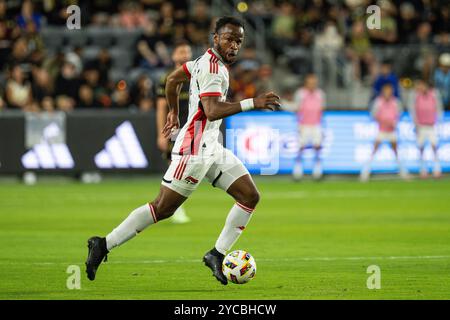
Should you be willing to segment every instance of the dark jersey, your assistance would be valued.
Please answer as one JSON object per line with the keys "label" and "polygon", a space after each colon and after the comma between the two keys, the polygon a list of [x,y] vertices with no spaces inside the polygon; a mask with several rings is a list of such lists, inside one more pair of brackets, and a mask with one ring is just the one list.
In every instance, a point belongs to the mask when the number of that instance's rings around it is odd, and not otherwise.
{"label": "dark jersey", "polygon": [[[184,126],[187,121],[189,113],[189,82],[184,82],[179,96],[179,110],[180,130]],[[168,73],[161,77],[160,81],[157,88],[157,97],[166,99],[165,88],[167,77],[170,73],[169,71]],[[162,154],[163,158],[167,160],[171,160],[171,154],[174,143],[174,141],[169,141],[169,150],[165,153]]]}
{"label": "dark jersey", "polygon": [[[180,128],[182,128],[187,121],[189,112],[189,82],[184,82],[180,93],[179,100],[179,112]],[[166,79],[170,72],[161,77],[157,90],[157,97],[160,98],[160,97],[165,98],[166,96],[165,91]]]}

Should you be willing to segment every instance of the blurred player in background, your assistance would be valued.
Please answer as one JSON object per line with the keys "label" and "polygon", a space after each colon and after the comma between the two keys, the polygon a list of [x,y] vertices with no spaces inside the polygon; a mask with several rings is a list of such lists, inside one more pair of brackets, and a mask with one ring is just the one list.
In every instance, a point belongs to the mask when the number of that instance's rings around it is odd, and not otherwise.
{"label": "blurred player in background", "polygon": [[325,107],[325,94],[318,86],[318,80],[316,75],[312,74],[308,74],[305,78],[304,86],[295,92],[294,100],[297,110],[299,125],[299,152],[294,166],[293,175],[294,179],[298,180],[302,178],[304,173],[302,161],[302,154],[306,147],[312,145],[315,152],[313,171],[313,177],[318,180],[322,175],[322,168],[320,158],[320,153],[322,145],[322,127],[321,129],[322,114]]}
{"label": "blurred player in background", "polygon": [[434,154],[434,162],[433,173],[434,177],[439,178],[441,175],[441,169],[438,154],[438,139],[435,126],[438,120],[442,117],[443,111],[442,101],[439,92],[430,86],[426,80],[417,80],[415,90],[410,97],[408,105],[411,117],[413,120],[415,125],[417,138],[417,144],[420,151],[420,175],[423,179],[427,177],[428,173],[424,157],[424,148],[427,141],[431,144]]}
{"label": "blurred player in background", "polygon": [[366,181],[369,179],[371,171],[371,164],[378,149],[381,143],[385,141],[389,142],[394,152],[399,169],[399,173],[402,178],[408,178],[408,173],[400,161],[398,153],[397,136],[396,129],[402,110],[400,99],[394,96],[394,89],[391,83],[387,83],[382,86],[381,93],[374,101],[371,114],[378,124],[379,131],[375,141],[374,147],[368,163],[364,165],[360,175],[360,181]]}
{"label": "blurred player in background", "polygon": [[165,89],[169,110],[163,130],[164,135],[167,139],[180,127],[179,116],[179,93],[183,83],[190,82],[189,113],[188,121],[179,132],[172,153],[172,161],[162,180],[159,193],[154,200],[134,209],[123,222],[114,229],[105,237],[94,236],[88,239],[88,256],[86,262],[86,272],[89,279],[94,280],[99,266],[112,249],[126,242],[151,225],[170,217],[196,189],[203,179],[207,178],[213,186],[221,189],[228,193],[235,201],[229,212],[222,230],[213,247],[203,257],[203,261],[220,283],[226,285],[228,281],[222,271],[222,263],[226,254],[238,239],[249,222],[260,196],[252,178],[242,162],[219,142],[220,128],[223,118],[239,113],[255,109],[266,109],[273,110],[280,105],[280,97],[271,92],[237,102],[226,102],[229,85],[228,65],[235,62],[244,39],[244,27],[241,21],[233,17],[223,17],[217,20],[213,37],[214,45],[201,56],[180,66],[168,76]]}
{"label": "blurred player in background", "polygon": [[[167,117],[168,109],[165,89],[167,78],[170,72],[161,78],[157,91],[157,129],[158,137],[157,144],[162,153],[163,158],[167,160],[170,163],[172,149],[174,144],[174,139],[169,140],[165,138],[162,132]],[[187,41],[181,41],[175,44],[172,55],[172,59],[175,69],[180,67],[185,63],[191,60],[192,56],[192,51],[191,47]],[[179,111],[180,127],[183,127],[187,121],[189,112],[189,83],[186,82],[182,84],[179,96]],[[190,219],[181,205],[173,215],[171,219],[172,223],[188,223]]]}

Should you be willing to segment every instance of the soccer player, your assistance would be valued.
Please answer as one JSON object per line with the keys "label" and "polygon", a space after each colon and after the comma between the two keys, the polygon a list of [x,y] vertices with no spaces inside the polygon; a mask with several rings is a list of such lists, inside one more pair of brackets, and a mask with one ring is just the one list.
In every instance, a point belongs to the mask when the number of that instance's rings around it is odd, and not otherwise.
{"label": "soccer player", "polygon": [[232,17],[222,17],[216,21],[213,39],[214,45],[201,56],[180,66],[167,77],[166,94],[169,110],[163,132],[168,139],[172,132],[179,128],[179,91],[183,83],[190,81],[189,117],[187,122],[178,134],[172,153],[172,161],[162,180],[159,194],[154,200],[133,210],[125,220],[105,237],[91,237],[88,241],[88,255],[86,263],[86,271],[89,279],[94,281],[99,265],[111,250],[129,240],[149,226],[171,216],[175,211],[190,195],[205,177],[216,187],[221,188],[234,198],[235,202],[228,214],[223,228],[213,248],[204,255],[203,261],[212,271],[217,280],[225,285],[228,281],[222,272],[222,263],[225,255],[237,240],[246,227],[259,200],[260,195],[248,171],[239,159],[230,151],[226,149],[218,142],[219,128],[223,118],[253,109],[267,109],[272,110],[280,106],[279,97],[272,92],[237,102],[225,102],[229,85],[228,65],[235,62],[244,39],[244,27],[241,21]]}
{"label": "soccer player", "polygon": [[[158,136],[157,141],[158,147],[162,152],[163,158],[170,162],[174,139],[167,140],[162,132],[166,119],[168,111],[165,88],[168,74],[167,74],[162,77],[157,90],[157,128]],[[176,68],[180,67],[185,63],[191,60],[192,56],[192,52],[191,47],[188,42],[183,41],[175,44],[172,54],[172,60]],[[187,121],[189,112],[189,83],[185,81],[182,85],[179,95],[179,113],[180,125],[181,127],[185,125]],[[171,222],[180,224],[187,223],[191,220],[187,215],[182,205],[176,211],[171,218]]]}
{"label": "soccer player", "polygon": [[370,178],[371,164],[378,149],[381,143],[385,141],[389,142],[395,154],[395,155],[399,169],[399,173],[402,178],[407,178],[408,174],[401,162],[398,155],[397,142],[397,136],[396,132],[397,126],[402,110],[401,103],[399,99],[394,96],[393,91],[393,86],[389,83],[382,85],[381,94],[374,100],[372,112],[372,116],[378,124],[379,130],[369,162],[363,167],[360,176],[361,181],[366,181]]}
{"label": "soccer player", "polygon": [[410,115],[414,122],[416,128],[417,142],[420,152],[420,176],[425,179],[428,175],[428,171],[425,164],[424,155],[424,148],[427,141],[431,144],[434,154],[434,159],[433,176],[438,179],[441,175],[441,169],[438,157],[438,139],[435,127],[437,120],[442,117],[443,111],[442,101],[438,91],[430,87],[426,80],[417,80],[415,90],[410,97],[409,106]]}
{"label": "soccer player", "polygon": [[293,177],[297,180],[301,179],[303,176],[302,153],[308,145],[312,145],[315,151],[315,164],[313,168],[313,177],[318,180],[322,175],[322,169],[320,161],[320,152],[322,144],[322,130],[321,125],[322,117],[322,113],[325,106],[325,94],[317,85],[318,81],[316,75],[312,74],[308,74],[305,79],[304,87],[301,88],[296,92],[294,97],[295,103],[298,107],[299,135],[299,151],[293,171]]}

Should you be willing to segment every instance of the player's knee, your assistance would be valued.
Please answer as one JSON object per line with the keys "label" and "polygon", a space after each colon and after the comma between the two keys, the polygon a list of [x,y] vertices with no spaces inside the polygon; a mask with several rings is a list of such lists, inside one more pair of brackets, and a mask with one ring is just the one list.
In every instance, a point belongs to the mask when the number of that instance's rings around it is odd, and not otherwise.
{"label": "player's knee", "polygon": [[260,200],[260,194],[258,190],[257,189],[253,189],[249,191],[244,195],[244,199],[242,199],[242,204],[246,206],[254,209]]}

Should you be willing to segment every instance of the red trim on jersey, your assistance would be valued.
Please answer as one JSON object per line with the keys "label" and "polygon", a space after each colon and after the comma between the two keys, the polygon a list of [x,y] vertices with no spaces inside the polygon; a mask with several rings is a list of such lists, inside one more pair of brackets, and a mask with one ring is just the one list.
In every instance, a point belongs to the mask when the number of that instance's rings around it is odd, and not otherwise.
{"label": "red trim on jersey", "polygon": [[220,60],[211,49],[208,49],[207,52],[218,60]]}
{"label": "red trim on jersey", "polygon": [[217,74],[218,72],[218,58],[214,56],[211,56],[210,59],[210,73],[214,73]]}
{"label": "red trim on jersey", "polygon": [[185,72],[189,79],[191,78],[191,74],[188,69],[186,64],[185,62],[182,66],[184,71],[185,71]]}
{"label": "red trim on jersey", "polygon": [[248,213],[252,213],[254,211],[254,207],[253,209],[245,206],[241,204],[238,202],[236,202],[236,206],[237,205],[242,209]]}
{"label": "red trim on jersey", "polygon": [[217,96],[221,96],[222,95],[221,92],[206,92],[199,95],[200,98],[205,97]]}
{"label": "red trim on jersey", "polygon": [[[196,155],[198,152],[199,145],[206,123],[207,118],[203,111],[199,106],[197,111],[190,123],[187,130],[186,130],[182,145],[179,154],[182,155],[191,154]],[[200,129],[198,127],[199,125],[196,123],[200,123]]]}
{"label": "red trim on jersey", "polygon": [[148,203],[152,217],[154,221],[155,224],[157,221],[157,220],[154,209],[151,203]]}

